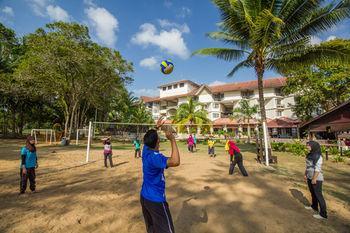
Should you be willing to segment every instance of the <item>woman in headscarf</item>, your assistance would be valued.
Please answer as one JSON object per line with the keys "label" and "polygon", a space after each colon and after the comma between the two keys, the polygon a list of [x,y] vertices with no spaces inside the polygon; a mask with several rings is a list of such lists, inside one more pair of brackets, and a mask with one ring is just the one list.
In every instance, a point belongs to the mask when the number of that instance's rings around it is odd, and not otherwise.
{"label": "woman in headscarf", "polygon": [[327,219],[326,203],[323,196],[322,191],[322,186],[324,179],[322,171],[322,165],[323,161],[321,153],[321,148],[319,143],[314,141],[307,142],[307,147],[309,152],[306,157],[306,167],[305,174],[304,178],[307,182],[312,199],[312,206],[307,206],[304,208],[320,212],[312,216],[315,218],[320,219]]}
{"label": "woman in headscarf", "polygon": [[35,177],[36,179],[35,170],[37,167],[38,169],[38,164],[36,150],[35,141],[33,137],[32,136],[28,136],[26,142],[26,146],[21,148],[21,156],[20,177],[20,194],[24,194],[26,190],[27,186],[28,179],[29,179],[30,185],[30,190],[35,193],[36,186]]}
{"label": "woman in headscarf", "polygon": [[229,174],[232,175],[234,171],[234,169],[236,165],[237,164],[243,176],[247,177],[248,175],[248,174],[243,164],[243,157],[240,150],[236,145],[231,137],[230,138],[228,144],[229,145],[230,163]]}

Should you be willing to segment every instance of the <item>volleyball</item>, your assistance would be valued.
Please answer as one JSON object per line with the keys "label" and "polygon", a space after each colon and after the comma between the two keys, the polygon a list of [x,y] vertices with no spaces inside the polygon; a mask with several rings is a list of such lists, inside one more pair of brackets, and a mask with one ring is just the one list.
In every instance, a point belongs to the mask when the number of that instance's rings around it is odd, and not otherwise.
{"label": "volleyball", "polygon": [[162,61],[160,66],[161,68],[161,72],[164,74],[170,74],[173,70],[174,66],[171,60],[166,60]]}

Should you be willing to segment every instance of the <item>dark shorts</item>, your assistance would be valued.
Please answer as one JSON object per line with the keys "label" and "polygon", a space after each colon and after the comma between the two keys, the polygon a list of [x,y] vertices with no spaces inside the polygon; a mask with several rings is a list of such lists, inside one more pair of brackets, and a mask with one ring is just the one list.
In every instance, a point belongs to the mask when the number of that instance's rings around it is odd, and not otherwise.
{"label": "dark shorts", "polygon": [[140,149],[135,149],[135,153],[136,152],[140,151]]}
{"label": "dark shorts", "polygon": [[140,199],[141,204],[147,232],[150,233],[173,233],[175,232],[173,223],[168,204],[167,202],[153,202],[146,199],[141,196]]}

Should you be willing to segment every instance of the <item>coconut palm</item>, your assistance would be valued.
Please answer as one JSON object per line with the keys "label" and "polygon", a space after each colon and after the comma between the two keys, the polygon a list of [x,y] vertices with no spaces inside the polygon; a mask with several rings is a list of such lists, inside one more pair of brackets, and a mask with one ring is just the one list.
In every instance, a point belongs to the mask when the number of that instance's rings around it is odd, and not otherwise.
{"label": "coconut palm", "polygon": [[[231,48],[207,48],[196,51],[194,54],[213,56],[228,61],[237,61],[241,60],[231,71],[227,76],[232,76],[240,69],[246,67],[254,68],[258,82],[260,113],[262,122],[266,123],[266,114],[263,89],[263,78],[266,70],[273,70],[282,73],[299,67],[322,63],[350,62],[350,48],[345,46],[344,42],[341,40],[334,44],[325,42],[320,44],[312,44],[312,37],[319,33],[324,32],[350,16],[350,0],[342,0],[335,2],[331,2],[323,0],[213,0],[214,4],[218,7],[222,21],[218,25],[220,31],[208,33],[208,36],[213,39],[225,42]],[[265,127],[263,132],[267,135]]]}
{"label": "coconut palm", "polygon": [[207,116],[208,112],[205,110],[203,105],[198,102],[193,100],[193,98],[188,98],[188,102],[180,105],[174,117],[173,118],[175,124],[179,124],[179,131],[183,131],[184,126],[189,124],[190,128],[194,125],[199,125],[208,124],[211,122],[210,121]]}
{"label": "coconut palm", "polygon": [[258,105],[256,105],[250,106],[249,101],[244,99],[240,101],[240,107],[238,108],[233,109],[232,114],[233,112],[231,119],[235,119],[240,121],[247,122],[247,129],[248,139],[248,143],[250,143],[251,133],[250,124],[250,120],[254,119],[254,117],[258,112]]}

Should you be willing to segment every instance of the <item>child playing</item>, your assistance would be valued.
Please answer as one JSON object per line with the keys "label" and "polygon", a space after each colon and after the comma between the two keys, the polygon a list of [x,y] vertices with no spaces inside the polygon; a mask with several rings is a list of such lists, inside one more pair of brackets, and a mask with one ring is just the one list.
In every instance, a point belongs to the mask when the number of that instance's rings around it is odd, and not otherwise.
{"label": "child playing", "polygon": [[21,149],[21,156],[20,177],[20,194],[24,194],[26,190],[27,186],[28,179],[29,179],[30,185],[30,190],[34,193],[36,188],[36,184],[35,180],[36,176],[35,173],[35,169],[38,168],[38,164],[36,150],[35,141],[33,137],[32,136],[28,136],[26,142],[26,146]]}
{"label": "child playing", "polygon": [[192,135],[190,134],[188,139],[187,140],[188,146],[188,150],[189,152],[193,152],[193,148],[194,142]]}
{"label": "child playing", "polygon": [[[169,206],[166,200],[165,189],[165,181],[164,170],[171,167],[175,167],[180,165],[180,157],[178,148],[173,133],[169,130],[164,129],[166,137],[170,142],[171,146],[171,156],[167,157],[159,152],[160,142],[158,134],[156,129],[151,129],[144,135],[144,145],[142,154],[143,172],[143,180],[140,198],[141,205],[147,232],[150,233],[171,233],[175,232],[171,214],[169,208]],[[161,117],[157,123],[157,128],[160,128],[164,123]]]}
{"label": "child playing", "polygon": [[208,155],[209,153],[210,157],[214,157],[216,156],[215,151],[215,146],[214,148],[215,141],[213,139],[209,138],[207,144],[208,142]]}
{"label": "child playing", "polygon": [[233,138],[230,138],[229,143],[230,165],[229,172],[230,176],[231,175],[233,174],[235,165],[238,164],[238,166],[243,176],[248,176],[248,174],[244,166],[243,165],[243,157],[240,151],[240,150],[235,144],[232,139]]}
{"label": "child playing", "polygon": [[133,142],[133,144],[135,148],[135,158],[140,158],[141,156],[141,147],[140,142],[137,136]]}
{"label": "child playing", "polygon": [[104,164],[106,168],[108,167],[107,164],[107,157],[109,160],[111,169],[113,167],[112,154],[112,146],[110,140],[110,138],[106,138],[103,140],[104,148]]}
{"label": "child playing", "polygon": [[194,151],[196,151],[197,139],[195,133],[193,136],[193,141],[194,143],[193,142]]}

